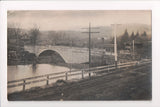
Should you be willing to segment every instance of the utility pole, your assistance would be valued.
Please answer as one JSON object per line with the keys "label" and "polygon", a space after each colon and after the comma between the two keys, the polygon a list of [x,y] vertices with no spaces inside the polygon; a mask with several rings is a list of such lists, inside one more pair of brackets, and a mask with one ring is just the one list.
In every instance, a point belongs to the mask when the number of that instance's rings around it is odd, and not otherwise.
{"label": "utility pole", "polygon": [[[101,38],[102,42],[102,46],[103,44],[102,49],[104,49],[102,53],[102,59],[101,62],[102,60],[101,64],[103,65],[106,64],[106,63],[105,59],[106,61],[105,56],[105,54],[106,50],[104,45],[105,37],[103,37]],[[104,62],[104,61],[105,61],[105,62]]]}
{"label": "utility pole", "polygon": [[117,55],[118,57],[117,52],[117,25],[122,25],[120,24],[111,24],[113,25],[114,35],[113,33],[114,37],[114,48],[115,62],[115,66],[117,69]]}
{"label": "utility pole", "polygon": [[[104,42],[105,38],[104,37],[100,38],[102,39],[102,42],[103,46],[104,46]],[[104,47],[103,47],[103,48],[104,48]]]}
{"label": "utility pole", "polygon": [[88,29],[88,32],[81,32],[84,33],[88,33],[89,35],[89,44],[88,49],[89,47],[89,78],[91,76],[90,72],[91,62],[91,33],[100,33],[98,32],[92,32],[91,29],[98,29],[94,27],[91,27],[91,24],[89,22],[89,28],[81,28],[84,29]]}
{"label": "utility pole", "polygon": [[135,41],[133,39],[132,43],[133,41],[132,46],[133,44],[133,60],[134,58],[134,47]]}
{"label": "utility pole", "polygon": [[115,66],[117,69],[117,44],[116,35],[117,37],[116,32],[116,26],[114,26],[114,48],[115,60]]}
{"label": "utility pole", "polygon": [[71,40],[71,56],[72,54],[71,58],[71,62],[70,71],[71,73],[72,68],[73,58],[72,60],[73,53],[72,52],[73,44],[73,40]]}
{"label": "utility pole", "polygon": [[18,57],[19,45],[19,37],[17,36],[19,36],[18,32],[19,34],[19,29],[17,29],[16,34],[16,68],[18,64]]}

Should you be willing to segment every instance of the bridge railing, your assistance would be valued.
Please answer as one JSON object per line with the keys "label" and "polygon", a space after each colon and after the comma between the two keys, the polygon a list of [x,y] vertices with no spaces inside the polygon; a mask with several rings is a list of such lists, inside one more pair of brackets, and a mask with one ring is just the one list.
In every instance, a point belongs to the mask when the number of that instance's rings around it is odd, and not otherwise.
{"label": "bridge railing", "polygon": [[[106,65],[108,66],[103,66],[95,67],[84,69],[79,70],[65,71],[56,73],[52,73],[38,76],[26,78],[17,80],[9,81],[8,82],[8,88],[19,87],[17,86],[22,86],[22,88],[23,92],[26,88],[25,89],[26,85],[27,85],[35,83],[43,82],[46,81],[46,85],[49,85],[49,81],[52,80],[58,80],[60,78],[65,78],[65,80],[69,80],[69,77],[74,76],[81,76],[82,80],[85,76],[83,75],[90,73],[98,73],[104,71],[108,71],[106,72],[112,71],[116,69],[115,65]],[[137,64],[141,65],[142,64],[150,63],[152,61],[150,60],[146,60],[148,61],[143,61],[143,63],[139,63],[136,61],[129,62],[125,63],[122,63],[118,64],[118,68],[123,68],[131,66],[135,66]]]}

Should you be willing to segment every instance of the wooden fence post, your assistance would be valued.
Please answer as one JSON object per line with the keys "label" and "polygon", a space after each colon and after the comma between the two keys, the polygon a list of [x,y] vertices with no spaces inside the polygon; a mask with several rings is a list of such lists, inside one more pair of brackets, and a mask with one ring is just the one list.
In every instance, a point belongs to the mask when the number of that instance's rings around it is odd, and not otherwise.
{"label": "wooden fence post", "polygon": [[23,80],[23,91],[25,91],[25,80]]}
{"label": "wooden fence post", "polygon": [[67,72],[65,73],[66,79],[67,81],[68,79],[68,73]]}
{"label": "wooden fence post", "polygon": [[46,85],[50,84],[49,83],[49,74],[47,77]]}
{"label": "wooden fence post", "polygon": [[109,73],[109,67],[107,63],[107,69]]}
{"label": "wooden fence post", "polygon": [[84,71],[82,69],[82,80],[84,77]]}
{"label": "wooden fence post", "polygon": [[89,77],[91,77],[91,73],[89,69]]}

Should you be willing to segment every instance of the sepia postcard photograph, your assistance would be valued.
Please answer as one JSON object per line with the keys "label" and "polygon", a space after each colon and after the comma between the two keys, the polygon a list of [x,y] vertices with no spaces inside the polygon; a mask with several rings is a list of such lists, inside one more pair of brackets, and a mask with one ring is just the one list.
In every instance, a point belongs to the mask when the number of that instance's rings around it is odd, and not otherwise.
{"label": "sepia postcard photograph", "polygon": [[152,99],[152,10],[8,10],[7,13],[7,95],[8,101],[151,101]]}

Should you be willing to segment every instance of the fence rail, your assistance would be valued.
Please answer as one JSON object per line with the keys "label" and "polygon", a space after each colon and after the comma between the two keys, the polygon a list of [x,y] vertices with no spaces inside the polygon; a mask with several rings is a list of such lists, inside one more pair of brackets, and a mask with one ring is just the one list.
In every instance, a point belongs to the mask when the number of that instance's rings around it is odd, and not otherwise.
{"label": "fence rail", "polygon": [[[26,85],[40,82],[46,81],[46,85],[50,84],[49,83],[49,79],[50,80],[61,78],[65,78],[65,80],[68,80],[69,77],[77,75],[80,75],[82,79],[84,78],[84,74],[89,73],[96,73],[100,72],[105,71],[115,70],[116,69],[115,65],[108,65],[106,66],[102,66],[89,68],[85,69],[77,70],[67,71],[55,73],[48,74],[32,77],[16,80],[10,81],[8,81],[8,88],[18,87],[19,86],[23,86],[23,92],[25,89]],[[146,64],[151,62],[150,58],[149,60],[144,61],[146,60],[142,61],[144,62],[131,61],[133,62],[122,63],[118,64],[118,68],[123,68],[131,66],[135,66],[136,64],[140,65],[142,64]],[[34,80],[37,79],[39,80]],[[28,81],[29,80],[31,81]]]}

